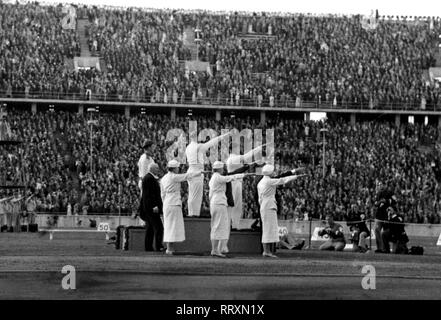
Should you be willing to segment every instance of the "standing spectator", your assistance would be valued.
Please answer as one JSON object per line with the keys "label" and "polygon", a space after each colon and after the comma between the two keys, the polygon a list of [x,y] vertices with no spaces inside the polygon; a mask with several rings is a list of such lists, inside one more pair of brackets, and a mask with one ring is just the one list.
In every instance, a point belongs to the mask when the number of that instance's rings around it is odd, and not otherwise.
{"label": "standing spectator", "polygon": [[139,159],[138,164],[138,173],[139,181],[138,185],[141,192],[142,192],[142,180],[144,177],[149,171],[151,165],[155,162],[152,156],[154,153],[156,148],[156,144],[152,141],[150,140],[146,140],[143,144],[143,150],[144,152]]}
{"label": "standing spectator", "polygon": [[162,203],[160,187],[158,180],[159,180],[160,171],[159,166],[155,163],[151,164],[149,172],[142,178],[142,195],[140,205],[140,217],[146,224],[145,251],[162,251],[163,247],[163,238],[164,228],[160,217],[163,213],[162,208]]}

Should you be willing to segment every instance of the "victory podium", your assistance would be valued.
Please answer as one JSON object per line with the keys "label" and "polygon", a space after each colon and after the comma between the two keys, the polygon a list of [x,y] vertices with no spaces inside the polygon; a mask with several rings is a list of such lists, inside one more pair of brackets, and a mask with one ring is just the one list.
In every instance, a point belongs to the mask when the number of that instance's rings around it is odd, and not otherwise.
{"label": "victory podium", "polygon": [[[186,240],[184,242],[176,243],[175,246],[177,252],[188,253],[195,253],[200,254],[211,252],[210,230],[210,218],[202,218],[186,217],[184,220]],[[230,253],[255,253],[259,254],[262,252],[261,241],[261,231],[241,230],[236,231],[231,231],[228,247]],[[125,239],[119,242],[122,244],[119,249],[125,250],[144,251],[145,232],[145,228],[135,227],[129,227],[125,232]]]}

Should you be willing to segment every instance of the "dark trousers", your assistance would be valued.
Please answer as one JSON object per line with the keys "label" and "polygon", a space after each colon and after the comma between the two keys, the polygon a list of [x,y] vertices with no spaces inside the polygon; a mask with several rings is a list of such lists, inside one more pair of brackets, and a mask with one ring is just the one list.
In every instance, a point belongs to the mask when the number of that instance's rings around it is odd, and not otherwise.
{"label": "dark trousers", "polygon": [[387,229],[382,232],[382,237],[385,247],[385,251],[390,252],[390,247],[389,243],[392,242],[392,251],[393,253],[402,254],[408,254],[407,241],[403,241],[402,239],[392,238],[392,233],[390,229]]}
{"label": "dark trousers", "polygon": [[384,223],[385,222],[376,220],[375,228],[374,230],[375,234],[375,238],[377,247],[378,250],[382,250],[382,251],[386,250],[387,252],[388,248],[390,252],[389,244],[384,242],[382,234],[386,229],[384,227]]}
{"label": "dark trousers", "polygon": [[148,215],[145,222],[146,224],[145,251],[160,251],[163,247],[163,236],[164,230],[163,225],[161,219],[159,215]]}
{"label": "dark trousers", "polygon": [[381,238],[383,245],[383,251],[390,253],[390,248],[391,234],[390,229],[383,229],[383,230],[381,233]]}

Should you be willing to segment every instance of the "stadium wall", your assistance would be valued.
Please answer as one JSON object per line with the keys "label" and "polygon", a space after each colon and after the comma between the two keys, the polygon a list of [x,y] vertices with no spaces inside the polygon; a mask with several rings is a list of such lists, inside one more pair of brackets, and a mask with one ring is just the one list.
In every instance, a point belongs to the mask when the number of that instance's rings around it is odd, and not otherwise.
{"label": "stadium wall", "polygon": [[[139,226],[144,224],[139,217],[135,218],[129,216],[101,215],[82,215],[74,216],[46,214],[37,214],[36,222],[40,228],[80,228],[91,229],[91,221],[95,221],[97,227],[101,222],[109,224],[111,230],[115,230],[119,224],[127,226]],[[305,236],[309,236],[310,229],[312,234],[316,228],[324,227],[323,221],[308,221],[279,220],[279,227],[286,227],[288,233]],[[441,232],[441,224],[406,224],[405,229],[409,237],[423,237],[438,238]],[[241,229],[249,229],[255,220],[253,219],[242,219],[240,225]],[[337,222],[343,226],[345,234],[350,233],[345,221]],[[371,228],[374,229],[374,221]]]}

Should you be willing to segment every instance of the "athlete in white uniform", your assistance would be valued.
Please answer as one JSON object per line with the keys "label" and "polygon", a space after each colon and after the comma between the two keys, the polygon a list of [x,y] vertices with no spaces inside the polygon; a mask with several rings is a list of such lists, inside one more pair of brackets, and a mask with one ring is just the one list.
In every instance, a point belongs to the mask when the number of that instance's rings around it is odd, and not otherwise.
{"label": "athlete in white uniform", "polygon": [[278,185],[283,185],[304,175],[293,175],[282,178],[273,178],[269,177],[274,173],[274,166],[270,165],[265,165],[262,169],[262,173],[264,176],[257,185],[262,225],[262,242],[264,251],[262,256],[272,257],[276,257],[271,251],[271,244],[279,241],[277,214],[277,205],[275,197],[276,189]]}
{"label": "athlete in white uniform", "polygon": [[151,164],[155,163],[151,155],[152,155],[156,147],[155,143],[149,140],[146,140],[143,145],[144,152],[141,156],[138,162],[138,174],[139,180],[138,184],[141,194],[142,192],[142,180],[143,178],[149,171]]}
{"label": "athlete in white uniform", "polygon": [[[233,229],[239,229],[240,220],[241,220],[243,212],[243,193],[242,195],[243,186],[242,179],[238,179],[231,182],[233,200],[234,202],[234,207],[228,206],[227,211],[229,216],[229,220]],[[227,170],[228,174],[240,168],[245,164],[251,164],[255,153],[261,151],[263,146],[260,146],[242,155],[231,154],[228,158],[226,162]],[[228,241],[222,241],[222,253],[228,253]]]}
{"label": "athlete in white uniform", "polygon": [[[216,137],[205,143],[199,143],[193,138],[186,148],[186,156],[189,167],[187,172],[190,173],[197,171],[204,171],[204,155],[210,147],[214,147],[224,138],[229,136],[231,132],[226,133],[226,134]],[[188,216],[200,216],[200,212],[202,203],[203,193],[203,176],[197,176],[188,180]]]}
{"label": "athlete in white uniform", "polygon": [[201,171],[196,171],[184,174],[178,174],[179,170],[179,162],[175,160],[168,161],[168,173],[163,176],[160,182],[161,192],[161,196],[163,203],[164,227],[164,231],[163,242],[167,244],[167,248],[166,253],[171,255],[175,252],[174,247],[174,242],[181,242],[185,240],[185,234],[184,221],[182,211],[181,188],[181,183],[188,180],[189,178],[193,178],[201,175]]}
{"label": "athlete in white uniform", "polygon": [[221,253],[221,241],[224,240],[228,241],[230,225],[230,223],[227,211],[226,184],[228,182],[244,178],[243,174],[224,176],[222,174],[224,170],[224,163],[217,161],[213,164],[213,174],[209,182],[210,214],[211,212],[211,231],[210,236],[212,247],[211,256],[227,257]]}

